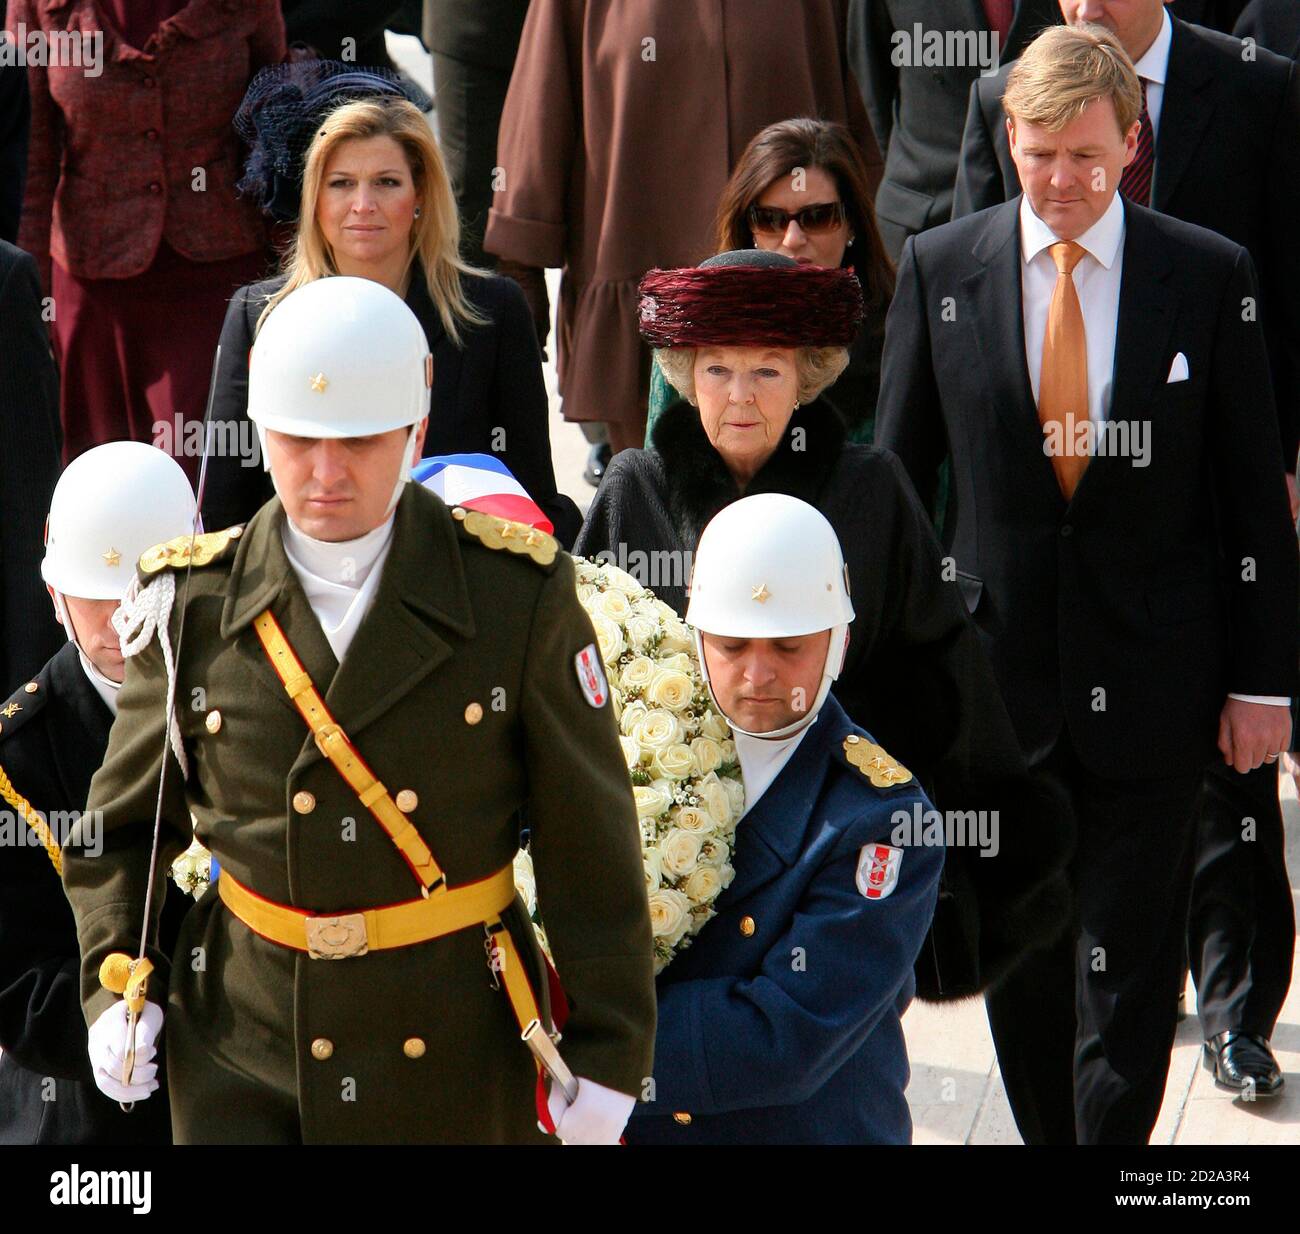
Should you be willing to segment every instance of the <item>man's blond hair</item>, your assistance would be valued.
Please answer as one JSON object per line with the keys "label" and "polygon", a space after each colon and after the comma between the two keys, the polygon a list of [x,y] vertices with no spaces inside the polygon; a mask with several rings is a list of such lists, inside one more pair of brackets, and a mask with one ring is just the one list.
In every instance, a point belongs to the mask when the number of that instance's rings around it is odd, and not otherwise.
{"label": "man's blond hair", "polygon": [[1141,86],[1133,64],[1116,37],[1103,27],[1088,24],[1079,26],[1053,26],[1044,31],[1025,50],[1011,67],[1002,102],[1005,113],[1014,121],[1021,120],[1055,133],[1077,118],[1090,103],[1106,96],[1112,100],[1121,135],[1126,134],[1141,113]]}

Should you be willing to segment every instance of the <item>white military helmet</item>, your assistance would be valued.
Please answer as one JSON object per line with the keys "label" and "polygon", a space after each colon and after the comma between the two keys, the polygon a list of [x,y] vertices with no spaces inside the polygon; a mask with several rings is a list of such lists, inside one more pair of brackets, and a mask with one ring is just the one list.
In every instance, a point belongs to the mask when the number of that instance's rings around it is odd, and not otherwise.
{"label": "white military helmet", "polygon": [[193,528],[196,505],[191,485],[180,465],[168,453],[139,441],[116,441],[97,446],[75,458],[61,474],[52,497],[46,532],[46,553],[40,570],[46,583],[62,595],[95,600],[121,599],[135,573],[136,563],[145,550],[161,542],[189,533]]}
{"label": "white military helmet", "polygon": [[420,423],[430,409],[432,359],[421,323],[400,297],[372,279],[331,275],[296,288],[273,309],[260,330],[249,356],[248,416],[260,428],[313,439],[369,436]]}
{"label": "white military helmet", "polygon": [[847,572],[838,537],[828,520],[812,505],[786,494],[764,493],[737,500],[720,511],[704,529],[694,555],[687,623],[695,628],[701,669],[707,683],[708,670],[699,636],[704,633],[733,638],[789,638],[831,630],[820,690],[813,704],[799,720],[779,730],[754,736],[785,737],[811,724],[841,670],[847,646],[848,627],[855,615],[849,596]]}

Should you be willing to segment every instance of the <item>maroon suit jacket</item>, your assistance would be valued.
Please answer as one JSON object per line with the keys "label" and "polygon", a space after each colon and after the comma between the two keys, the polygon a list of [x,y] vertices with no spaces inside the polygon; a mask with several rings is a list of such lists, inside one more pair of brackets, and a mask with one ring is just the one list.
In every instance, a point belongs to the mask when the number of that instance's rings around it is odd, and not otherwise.
{"label": "maroon suit jacket", "polygon": [[265,227],[254,205],[235,196],[244,156],[231,123],[251,76],[262,66],[285,58],[284,24],[278,0],[194,0],[165,21],[143,50],[128,45],[102,17],[93,0],[9,0],[7,29],[43,32],[50,48],[76,35],[93,56],[99,34],[103,54],[94,77],[76,63],[27,68],[32,105],[28,177],[18,243],[37,259],[48,292],[51,256],[70,272],[82,278],[128,278],[147,270],[164,238],[180,255],[197,262],[223,260],[254,251],[265,244]]}

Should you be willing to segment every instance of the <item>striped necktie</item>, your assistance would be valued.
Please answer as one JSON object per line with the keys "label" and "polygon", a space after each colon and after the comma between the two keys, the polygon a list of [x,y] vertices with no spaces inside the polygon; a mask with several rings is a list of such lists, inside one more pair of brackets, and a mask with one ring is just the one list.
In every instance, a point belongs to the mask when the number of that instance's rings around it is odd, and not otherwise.
{"label": "striped necktie", "polygon": [[1120,192],[1137,204],[1149,207],[1154,165],[1154,136],[1147,108],[1147,79],[1141,79],[1142,105],[1139,119],[1140,125],[1135,156],[1133,160],[1123,172],[1120,184]]}

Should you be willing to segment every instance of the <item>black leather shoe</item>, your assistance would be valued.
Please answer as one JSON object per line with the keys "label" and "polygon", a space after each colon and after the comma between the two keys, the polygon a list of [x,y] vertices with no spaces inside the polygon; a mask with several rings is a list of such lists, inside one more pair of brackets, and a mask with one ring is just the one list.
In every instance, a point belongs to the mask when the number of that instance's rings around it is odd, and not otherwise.
{"label": "black leather shoe", "polygon": [[1242,1093],[1253,1087],[1255,1097],[1272,1097],[1283,1088],[1284,1080],[1267,1040],[1258,1036],[1229,1029],[1208,1040],[1203,1055],[1204,1066],[1214,1074],[1216,1086]]}
{"label": "black leather shoe", "polygon": [[598,486],[611,457],[611,446],[607,443],[596,443],[590,448],[584,473],[584,480],[593,487]]}

